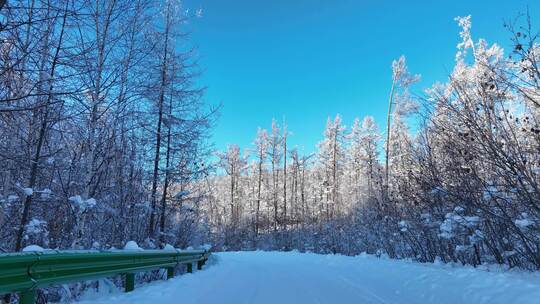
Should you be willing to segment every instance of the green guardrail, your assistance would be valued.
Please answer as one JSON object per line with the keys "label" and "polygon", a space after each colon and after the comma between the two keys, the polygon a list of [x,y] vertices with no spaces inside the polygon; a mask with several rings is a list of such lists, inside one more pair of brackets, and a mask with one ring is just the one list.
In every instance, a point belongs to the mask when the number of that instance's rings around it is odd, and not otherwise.
{"label": "green guardrail", "polygon": [[100,278],[118,275],[124,275],[124,284],[126,293],[135,289],[135,273],[158,269],[167,269],[167,279],[174,277],[174,268],[181,264],[187,265],[187,272],[193,272],[193,263],[197,264],[199,271],[210,256],[210,252],[199,250],[184,251],[176,250],[166,250],[122,251],[87,251],[83,252],[71,251],[54,251],[0,254],[0,294],[19,293],[19,303],[24,304],[35,304],[38,288],[55,284],[73,282]]}

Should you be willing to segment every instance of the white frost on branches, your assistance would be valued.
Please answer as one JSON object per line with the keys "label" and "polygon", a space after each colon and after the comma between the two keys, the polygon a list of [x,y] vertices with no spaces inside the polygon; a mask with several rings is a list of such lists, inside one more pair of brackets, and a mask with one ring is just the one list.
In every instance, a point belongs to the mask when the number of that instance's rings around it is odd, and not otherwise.
{"label": "white frost on branches", "polygon": [[33,218],[25,227],[25,232],[28,234],[39,234],[45,231],[47,223],[44,221],[39,219]]}
{"label": "white frost on branches", "polygon": [[91,198],[85,200],[79,195],[75,195],[77,196],[73,196],[68,199],[74,206],[78,208],[79,212],[82,213],[96,206],[97,203],[95,199]]}
{"label": "white frost on branches", "polygon": [[461,42],[457,44],[458,51],[456,55],[456,61],[459,62],[465,58],[467,54],[467,50],[474,47],[474,45],[471,34],[471,25],[472,27],[471,19],[471,15],[467,15],[469,16],[461,17],[459,16],[454,19],[458,24],[461,28],[460,34]]}

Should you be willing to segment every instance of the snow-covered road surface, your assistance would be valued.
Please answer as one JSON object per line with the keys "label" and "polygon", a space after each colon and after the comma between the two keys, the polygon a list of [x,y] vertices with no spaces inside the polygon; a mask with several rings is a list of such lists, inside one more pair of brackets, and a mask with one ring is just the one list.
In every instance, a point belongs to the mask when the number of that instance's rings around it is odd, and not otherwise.
{"label": "snow-covered road surface", "polygon": [[335,255],[304,254],[293,252],[230,252],[214,254],[202,271],[175,277],[168,281],[158,281],[136,288],[134,292],[128,293],[119,292],[109,295],[87,298],[79,303],[91,304],[102,303],[124,304],[132,303],[189,304],[193,303],[204,304],[284,304],[347,303],[370,304],[393,303],[434,303],[438,304],[495,303],[513,304],[540,303],[540,274],[510,272],[490,272],[469,267],[454,267],[446,265],[422,264],[405,261],[382,259],[365,255],[354,257]]}

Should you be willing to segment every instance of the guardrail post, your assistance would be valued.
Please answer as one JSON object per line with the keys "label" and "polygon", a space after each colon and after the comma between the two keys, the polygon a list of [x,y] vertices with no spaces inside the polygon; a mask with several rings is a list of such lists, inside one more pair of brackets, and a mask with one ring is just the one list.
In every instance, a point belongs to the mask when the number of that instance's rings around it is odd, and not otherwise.
{"label": "guardrail post", "polygon": [[192,273],[193,271],[193,265],[191,262],[187,264],[187,271],[188,273]]}
{"label": "guardrail post", "polygon": [[202,260],[198,260],[200,261],[197,261],[197,270],[201,270],[203,265],[203,261]]}
{"label": "guardrail post", "polygon": [[19,293],[19,303],[22,304],[35,304],[35,303],[37,296],[37,290],[33,289],[25,291]]}
{"label": "guardrail post", "polygon": [[125,276],[125,292],[129,292],[134,290],[135,284],[135,274],[133,273],[126,273]]}
{"label": "guardrail post", "polygon": [[173,267],[169,267],[168,269],[167,267],[167,279],[170,279],[174,277],[174,269]]}

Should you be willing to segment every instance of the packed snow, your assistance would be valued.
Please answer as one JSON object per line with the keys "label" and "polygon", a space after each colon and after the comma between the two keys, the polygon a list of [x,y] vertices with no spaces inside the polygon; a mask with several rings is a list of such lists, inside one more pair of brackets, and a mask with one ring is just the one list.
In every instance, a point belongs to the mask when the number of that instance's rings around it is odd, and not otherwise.
{"label": "packed snow", "polygon": [[420,264],[412,261],[386,259],[364,254],[356,257],[350,257],[338,255],[322,255],[293,252],[230,252],[213,254],[203,270],[179,276],[167,281],[157,281],[137,287],[132,293],[124,293],[118,290],[106,295],[101,292],[84,294],[79,304],[102,303],[154,303],[171,304],[180,302],[184,304],[195,303],[201,304],[220,303],[295,304],[330,303],[385,303],[426,304],[509,303],[520,304],[537,303],[540,298],[540,275],[536,273],[491,270],[441,264]]}

